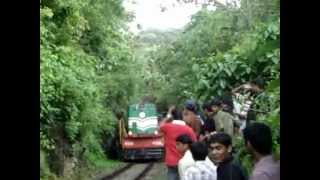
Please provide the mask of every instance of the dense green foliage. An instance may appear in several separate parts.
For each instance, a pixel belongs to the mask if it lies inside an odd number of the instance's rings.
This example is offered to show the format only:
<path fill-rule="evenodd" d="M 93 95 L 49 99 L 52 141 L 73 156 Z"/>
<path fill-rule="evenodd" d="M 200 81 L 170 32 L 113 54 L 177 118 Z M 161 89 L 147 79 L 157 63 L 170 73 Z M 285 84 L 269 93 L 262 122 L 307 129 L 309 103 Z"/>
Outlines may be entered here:
<path fill-rule="evenodd" d="M 98 160 L 105 159 L 105 153 L 102 147 L 104 137 L 113 136 L 116 122 L 115 113 L 125 110 L 135 89 L 131 87 L 136 79 L 134 68 L 131 64 L 133 60 L 130 35 L 126 31 L 125 24 L 129 16 L 123 9 L 121 0 L 112 0 L 108 1 L 98 0 L 63 1 L 59 0 L 42 0 L 40 8 L 41 18 L 41 30 L 40 39 L 41 59 L 40 68 L 41 72 L 40 79 L 41 84 L 40 93 L 41 112 L 40 117 L 40 138 L 43 160 L 50 159 L 49 166 L 53 173 L 60 175 L 64 174 L 64 161 L 68 158 L 78 159 L 74 163 L 97 166 Z M 41 177 L 45 178 L 48 172 L 44 172 Z"/>
<path fill-rule="evenodd" d="M 126 112 L 128 105 L 133 102 L 138 103 L 142 97 L 148 97 L 156 103 L 160 111 L 164 111 L 170 103 L 180 104 L 190 98 L 196 99 L 200 103 L 222 94 L 243 83 L 261 76 L 267 83 L 265 91 L 258 96 L 255 101 L 255 109 L 263 113 L 258 113 L 258 120 L 269 124 L 272 128 L 274 139 L 274 151 L 279 158 L 280 142 L 276 140 L 280 137 L 280 61 L 279 0 L 242 0 L 240 9 L 230 4 L 219 6 L 214 12 L 204 8 L 192 17 L 191 22 L 182 30 L 175 30 L 164 32 L 156 30 L 143 31 L 138 36 L 134 37 L 127 32 L 126 22 L 130 21 L 131 15 L 126 13 L 122 6 L 122 0 L 71 0 L 67 1 L 57 0 L 42 0 L 40 8 L 41 18 L 40 50 L 41 54 L 40 73 L 40 105 L 41 178 L 46 179 L 50 176 L 65 175 L 66 160 L 72 159 L 76 167 L 84 166 L 97 167 L 103 166 L 111 144 L 109 140 L 115 136 L 116 119 L 115 114 L 119 112 Z M 244 151 L 242 138 L 238 140 L 239 158 L 249 172 L 252 167 L 249 155 Z"/>
<path fill-rule="evenodd" d="M 169 84 L 171 83 L 166 80 L 164 75 L 161 73 L 160 69 L 157 65 L 159 53 L 158 50 L 166 45 L 170 45 L 177 37 L 181 32 L 180 30 L 174 30 L 162 31 L 150 29 L 145 31 L 140 32 L 135 38 L 135 57 L 140 65 L 141 69 L 140 73 L 141 81 L 139 85 L 140 89 L 139 92 L 141 93 L 136 97 L 141 97 L 144 95 L 150 96 L 153 101 L 157 103 L 157 107 L 159 111 L 166 111 L 168 103 L 174 103 L 177 99 L 176 94 L 172 93 Z"/>

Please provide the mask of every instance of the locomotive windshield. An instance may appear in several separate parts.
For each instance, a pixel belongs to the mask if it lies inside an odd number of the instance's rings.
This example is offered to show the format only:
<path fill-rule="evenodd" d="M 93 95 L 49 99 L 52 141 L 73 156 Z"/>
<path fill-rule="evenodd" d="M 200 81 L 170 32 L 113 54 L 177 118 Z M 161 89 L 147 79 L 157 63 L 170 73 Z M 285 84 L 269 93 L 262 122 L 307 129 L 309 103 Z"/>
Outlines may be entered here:
<path fill-rule="evenodd" d="M 157 132 L 158 124 L 156 108 L 154 104 L 143 104 L 145 105 L 134 104 L 129 107 L 129 116 L 128 123 L 129 131 L 130 131 L 134 134 L 154 134 L 156 130 Z"/>

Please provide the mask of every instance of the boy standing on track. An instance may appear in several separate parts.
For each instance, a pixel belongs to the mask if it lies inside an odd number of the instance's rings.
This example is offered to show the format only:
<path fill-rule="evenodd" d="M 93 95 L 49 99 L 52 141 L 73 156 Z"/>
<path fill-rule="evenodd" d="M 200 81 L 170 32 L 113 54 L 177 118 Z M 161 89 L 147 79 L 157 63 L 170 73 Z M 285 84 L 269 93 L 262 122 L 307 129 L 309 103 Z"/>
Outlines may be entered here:
<path fill-rule="evenodd" d="M 196 136 L 193 130 L 188 126 L 187 126 L 185 122 L 180 119 L 182 119 L 180 114 L 174 106 L 173 106 L 169 108 L 169 109 L 167 117 L 160 125 L 160 132 L 164 133 L 165 149 L 165 163 L 167 166 L 167 180 L 179 180 L 178 165 L 179 160 L 183 157 L 182 156 L 176 148 L 176 138 L 181 135 L 183 134 L 187 134 L 194 141 L 196 141 Z"/>
<path fill-rule="evenodd" d="M 178 136 L 176 140 L 176 146 L 178 151 L 183 155 L 182 159 L 179 160 L 178 167 L 179 172 L 180 180 L 184 180 L 185 179 L 185 175 L 186 169 L 193 165 L 195 162 L 193 158 L 190 150 L 190 146 L 191 146 L 193 142 L 189 135 L 184 134 L 179 136 Z"/>
<path fill-rule="evenodd" d="M 191 145 L 190 150 L 195 161 L 194 165 L 191 166 L 186 170 L 184 179 L 182 180 L 217 180 L 216 168 L 207 161 L 206 162 L 206 158 L 208 154 L 208 150 L 207 145 L 203 142 L 198 141 L 200 142 L 196 142 Z"/>

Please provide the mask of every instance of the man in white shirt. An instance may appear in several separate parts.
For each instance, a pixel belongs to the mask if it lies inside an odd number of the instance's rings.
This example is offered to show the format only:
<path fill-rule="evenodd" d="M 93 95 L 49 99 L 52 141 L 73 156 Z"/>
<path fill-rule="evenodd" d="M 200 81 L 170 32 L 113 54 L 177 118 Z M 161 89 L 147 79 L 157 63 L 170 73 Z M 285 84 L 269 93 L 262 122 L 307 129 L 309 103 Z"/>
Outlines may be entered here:
<path fill-rule="evenodd" d="M 186 169 L 193 165 L 195 162 L 189 149 L 193 141 L 190 137 L 190 136 L 186 134 L 182 134 L 176 138 L 176 147 L 179 153 L 180 153 L 183 155 L 182 159 L 179 160 L 178 165 L 178 169 L 179 175 L 181 180 L 185 180 L 185 176 L 184 172 L 186 172 Z"/>
<path fill-rule="evenodd" d="M 210 167 L 216 171 L 217 169 L 217 167 L 214 163 L 210 158 L 208 155 L 205 160 Z"/>
<path fill-rule="evenodd" d="M 195 142 L 190 146 L 190 150 L 192 154 L 193 159 L 195 160 L 195 163 L 186 170 L 184 180 L 217 180 L 217 176 L 216 167 L 215 169 L 211 162 L 206 161 L 206 158 L 208 154 L 208 149 L 207 145 L 203 142 Z"/>

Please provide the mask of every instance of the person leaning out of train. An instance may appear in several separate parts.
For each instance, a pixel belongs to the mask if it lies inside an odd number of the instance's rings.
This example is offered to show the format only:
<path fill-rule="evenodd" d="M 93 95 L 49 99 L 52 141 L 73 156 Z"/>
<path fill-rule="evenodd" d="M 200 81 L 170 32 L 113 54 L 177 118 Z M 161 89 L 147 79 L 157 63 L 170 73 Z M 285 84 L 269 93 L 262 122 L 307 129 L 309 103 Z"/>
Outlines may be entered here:
<path fill-rule="evenodd" d="M 192 141 L 196 141 L 196 136 L 193 130 L 182 120 L 181 115 L 178 110 L 174 107 L 169 108 L 168 117 L 162 122 L 161 123 L 160 128 L 160 132 L 162 132 L 164 137 L 165 155 L 165 163 L 167 167 L 167 180 L 179 180 L 178 165 L 179 160 L 182 158 L 182 154 L 178 152 L 177 148 L 176 147 L 176 138 L 182 134 L 186 134 L 191 137 Z"/>

